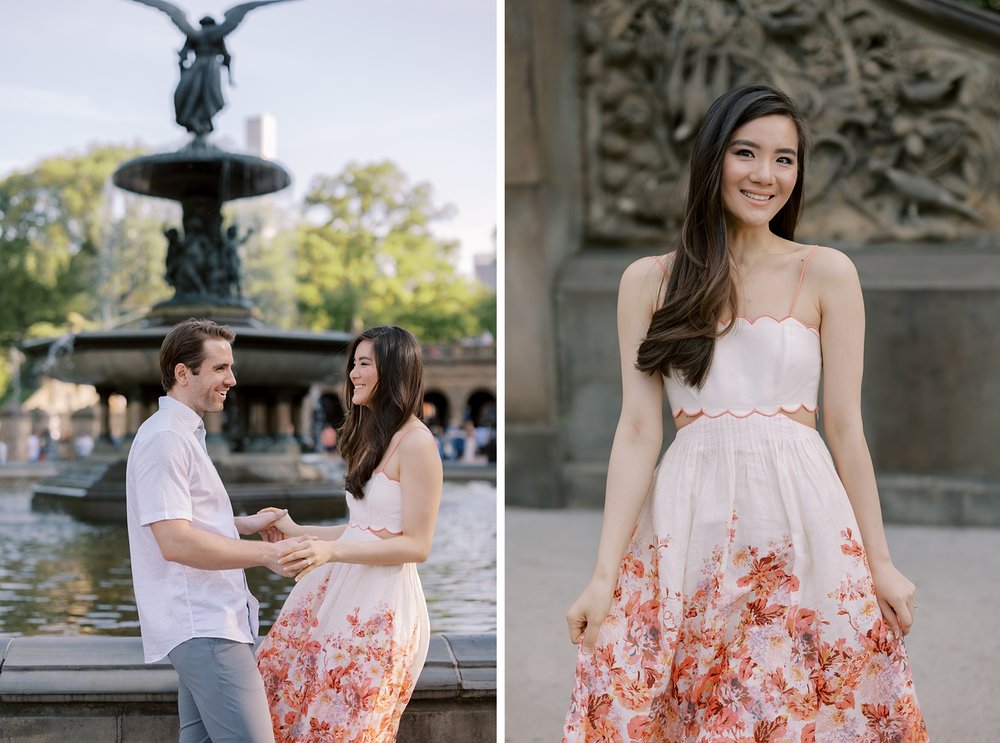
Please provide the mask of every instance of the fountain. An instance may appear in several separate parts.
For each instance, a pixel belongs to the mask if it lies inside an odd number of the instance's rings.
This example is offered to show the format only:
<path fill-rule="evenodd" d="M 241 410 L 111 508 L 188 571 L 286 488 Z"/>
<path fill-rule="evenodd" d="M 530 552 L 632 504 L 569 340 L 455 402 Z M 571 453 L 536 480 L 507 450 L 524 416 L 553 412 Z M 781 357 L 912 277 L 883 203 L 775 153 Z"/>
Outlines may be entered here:
<path fill-rule="evenodd" d="M 226 12 L 223 23 L 204 17 L 199 30 L 188 24 L 182 12 L 165 2 L 136 1 L 166 11 L 187 38 L 181 55 L 181 73 L 174 99 L 177 122 L 192 134 L 192 139 L 178 151 L 141 156 L 123 163 L 112 176 L 116 186 L 135 193 L 179 202 L 183 215 L 181 225 L 163 231 L 168 242 L 166 280 L 174 289 L 173 297 L 152 307 L 142 319 L 110 330 L 68 333 L 60 337 L 26 343 L 24 350 L 50 378 L 95 386 L 100 397 L 101 436 L 94 454 L 33 487 L 34 507 L 57 507 L 92 520 L 124 520 L 124 476 L 127 445 L 115 447 L 110 437 L 110 399 L 118 393 L 127 399 L 126 420 L 129 435 L 156 409 L 160 394 L 158 352 L 162 339 L 174 324 L 189 317 L 206 317 L 233 327 L 237 334 L 234 350 L 239 384 L 229 395 L 224 413 L 206 416 L 209 449 L 238 512 L 252 512 L 262 505 L 287 506 L 298 518 L 335 517 L 344 513 L 343 491 L 335 487 L 318 467 L 303 462 L 300 443 L 306 437 L 309 415 L 297 415 L 314 384 L 341 384 L 349 334 L 275 330 L 264 326 L 242 289 L 239 246 L 246 238 L 235 223 L 224 227 L 221 209 L 225 202 L 274 193 L 290 185 L 291 177 L 281 165 L 259 157 L 223 150 L 208 141 L 213 117 L 223 108 L 220 75 L 232 62 L 223 40 L 252 8 L 266 3 L 243 4 Z"/>

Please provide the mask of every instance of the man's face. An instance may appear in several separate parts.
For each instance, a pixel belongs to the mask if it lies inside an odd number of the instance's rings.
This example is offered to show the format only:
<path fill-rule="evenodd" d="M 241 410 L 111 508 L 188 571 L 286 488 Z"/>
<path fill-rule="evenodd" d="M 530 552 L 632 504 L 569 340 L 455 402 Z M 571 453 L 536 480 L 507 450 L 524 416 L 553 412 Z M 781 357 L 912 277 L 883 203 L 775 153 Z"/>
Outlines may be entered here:
<path fill-rule="evenodd" d="M 177 378 L 176 397 L 201 416 L 209 412 L 222 412 L 229 389 L 237 384 L 234 374 L 234 361 L 231 344 L 223 339 L 205 339 L 204 344 L 205 355 L 197 374 L 184 365 Z"/>

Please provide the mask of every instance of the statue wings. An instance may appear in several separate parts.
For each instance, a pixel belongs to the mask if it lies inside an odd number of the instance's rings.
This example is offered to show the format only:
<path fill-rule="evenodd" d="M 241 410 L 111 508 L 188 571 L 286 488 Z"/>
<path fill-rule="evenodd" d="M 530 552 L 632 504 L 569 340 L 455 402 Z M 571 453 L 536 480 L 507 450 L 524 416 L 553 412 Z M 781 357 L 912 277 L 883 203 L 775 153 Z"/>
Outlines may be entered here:
<path fill-rule="evenodd" d="M 247 13 L 255 8 L 272 4 L 291 1 L 289 0 L 254 0 L 256 1 L 242 3 L 231 8 L 224 13 L 224 19 L 219 28 L 223 35 L 228 34 L 237 27 Z"/>
<path fill-rule="evenodd" d="M 291 0 L 254 0 L 256 1 L 242 3 L 231 8 L 224 13 L 224 19 L 222 23 L 217 25 L 214 30 L 219 37 L 223 37 L 236 28 L 250 10 L 263 6 L 283 2 L 287 2 Z M 176 26 L 188 37 L 195 35 L 199 32 L 188 22 L 184 11 L 166 0 L 134 0 L 134 1 L 157 9 L 167 14 Z"/>

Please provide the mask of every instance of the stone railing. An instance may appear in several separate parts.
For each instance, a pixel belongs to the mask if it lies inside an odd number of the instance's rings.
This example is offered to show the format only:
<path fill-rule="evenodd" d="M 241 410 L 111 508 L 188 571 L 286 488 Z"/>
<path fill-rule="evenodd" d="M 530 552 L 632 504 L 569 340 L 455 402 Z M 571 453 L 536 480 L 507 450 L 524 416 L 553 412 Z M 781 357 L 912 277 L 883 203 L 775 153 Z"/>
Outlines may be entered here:
<path fill-rule="evenodd" d="M 481 361 L 496 361 L 497 350 L 495 345 L 428 344 L 423 346 L 424 363 L 431 363 L 439 361 L 466 361 L 470 362 Z"/>
<path fill-rule="evenodd" d="M 176 673 L 167 661 L 144 665 L 139 637 L 26 637 L 0 638 L 0 743 L 18 741 L 51 742 L 88 741 L 115 743 L 158 743 L 178 738 Z M 433 743 L 437 741 L 496 741 L 496 635 L 438 635 L 431 638 L 427 660 L 399 727 L 398 743 Z"/>

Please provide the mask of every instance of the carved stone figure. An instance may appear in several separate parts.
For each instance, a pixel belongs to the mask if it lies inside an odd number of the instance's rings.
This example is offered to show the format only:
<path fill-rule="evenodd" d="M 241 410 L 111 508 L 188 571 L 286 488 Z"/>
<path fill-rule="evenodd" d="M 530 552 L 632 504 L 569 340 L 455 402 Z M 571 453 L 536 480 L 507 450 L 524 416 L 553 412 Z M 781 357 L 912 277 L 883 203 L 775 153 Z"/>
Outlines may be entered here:
<path fill-rule="evenodd" d="M 805 109 L 815 137 L 801 234 L 853 242 L 892 241 L 903 239 L 955 240 L 1000 232 L 1000 173 L 985 164 L 1000 161 L 1000 66 L 995 52 L 962 44 L 918 26 L 868 0 L 848 0 L 832 5 L 822 0 L 716 0 L 690 1 L 574 0 L 579 40 L 579 76 L 583 102 L 585 222 L 588 234 L 598 242 L 660 241 L 678 232 L 682 218 L 688 149 L 709 102 L 735 85 L 764 81 L 787 92 Z"/>
<path fill-rule="evenodd" d="M 225 12 L 223 23 L 218 23 L 208 15 L 199 21 L 201 27 L 197 29 L 190 25 L 181 9 L 166 0 L 133 0 L 165 12 L 185 36 L 185 42 L 179 53 L 180 78 L 174 96 L 176 122 L 200 139 L 213 130 L 212 118 L 225 106 L 221 82 L 222 67 L 226 67 L 232 85 L 232 58 L 225 45 L 225 37 L 235 29 L 250 10 L 258 7 L 290 0 L 258 0 L 237 5 Z"/>
<path fill-rule="evenodd" d="M 221 241 L 221 247 L 218 264 L 213 272 L 211 285 L 213 292 L 221 296 L 232 298 L 243 298 L 241 279 L 241 259 L 239 253 L 239 247 L 247 241 L 253 233 L 252 229 L 248 230 L 240 237 L 238 227 L 235 223 L 228 227 Z"/>
<path fill-rule="evenodd" d="M 202 277 L 207 256 L 212 248 L 202 230 L 200 218 L 193 218 L 186 223 L 187 233 L 182 240 L 179 231 L 175 228 L 164 229 L 164 234 L 168 241 L 168 250 L 166 262 L 166 281 L 174 288 L 177 295 L 195 296 L 207 295 L 207 286 Z"/>

